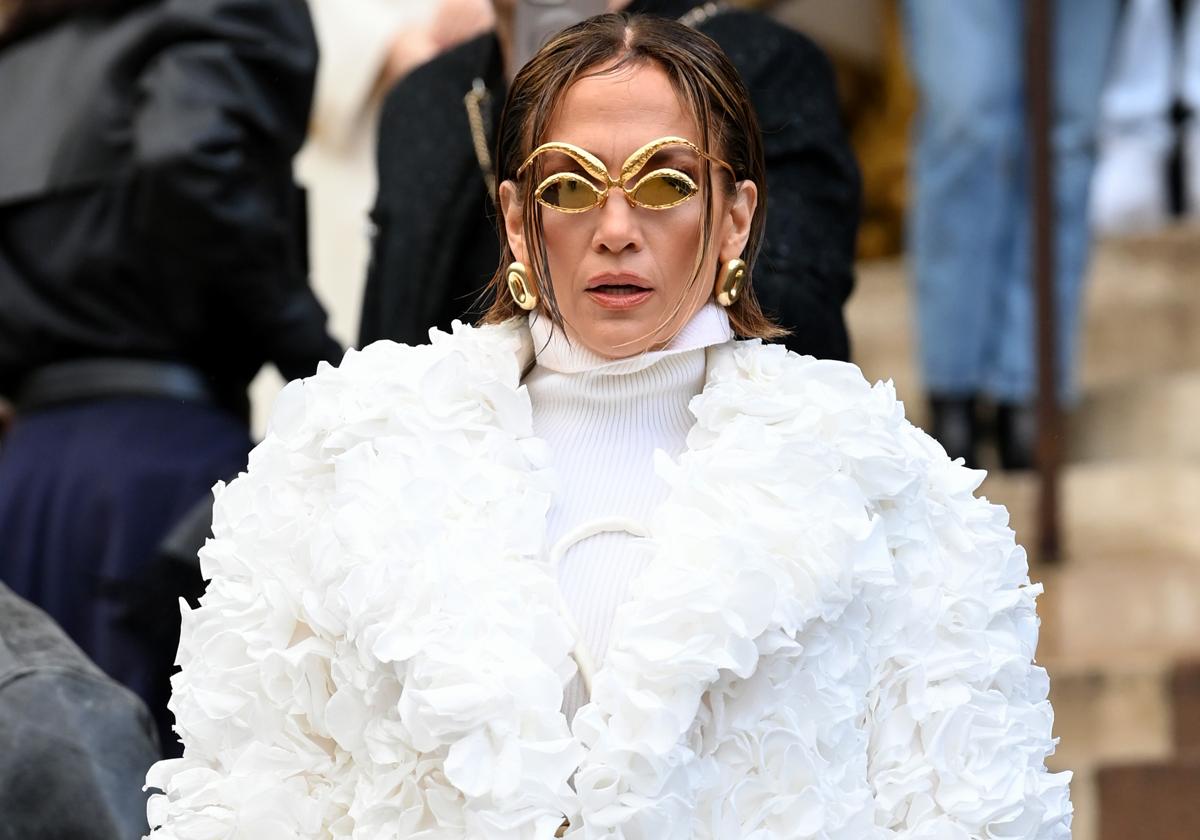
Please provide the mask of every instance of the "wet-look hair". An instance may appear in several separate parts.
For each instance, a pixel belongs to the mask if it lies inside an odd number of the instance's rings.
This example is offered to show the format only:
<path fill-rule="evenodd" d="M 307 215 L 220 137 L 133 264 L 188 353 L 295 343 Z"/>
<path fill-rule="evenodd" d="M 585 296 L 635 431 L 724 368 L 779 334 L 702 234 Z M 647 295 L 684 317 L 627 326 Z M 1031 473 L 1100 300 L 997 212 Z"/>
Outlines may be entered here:
<path fill-rule="evenodd" d="M 578 80 L 638 66 L 655 66 L 662 70 L 701 131 L 701 137 L 690 138 L 707 154 L 729 163 L 737 181 L 751 180 L 758 187 L 758 200 L 742 258 L 747 264 L 747 279 L 752 278 L 764 231 L 766 207 L 765 161 L 759 124 L 747 90 L 736 69 L 716 42 L 694 29 L 671 19 L 645 15 L 607 14 L 588 19 L 556 35 L 515 75 L 500 119 L 494 159 L 498 181 L 514 181 L 520 198 L 530 273 L 536 281 L 542 308 L 559 328 L 564 324 L 552 288 L 540 208 L 534 197 L 540 166 L 531 166 L 518 178 L 517 171 L 536 147 L 555 138 L 545 136 L 569 87 Z M 493 300 L 482 321 L 495 324 L 523 313 L 508 293 L 507 266 L 516 259 L 507 240 L 504 215 L 497 213 L 502 250 L 500 263 L 484 296 Z M 749 281 L 739 297 L 727 310 L 734 332 L 741 337 L 777 338 L 787 332 L 763 313 Z M 713 166 L 702 166 L 699 180 L 704 208 L 698 259 L 688 289 L 695 283 L 715 285 L 716 277 L 699 276 L 713 249 Z M 736 181 L 717 166 L 720 187 L 730 197 L 736 196 Z M 686 291 L 676 306 L 682 306 Z"/>

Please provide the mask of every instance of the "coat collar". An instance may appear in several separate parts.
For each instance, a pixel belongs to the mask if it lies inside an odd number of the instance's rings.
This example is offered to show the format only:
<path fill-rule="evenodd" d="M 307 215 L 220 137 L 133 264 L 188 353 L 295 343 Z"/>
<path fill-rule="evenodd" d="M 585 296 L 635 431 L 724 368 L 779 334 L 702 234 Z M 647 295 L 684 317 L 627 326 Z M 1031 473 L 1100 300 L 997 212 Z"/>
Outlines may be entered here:
<path fill-rule="evenodd" d="M 655 468 L 672 489 L 653 519 L 648 537 L 655 550 L 649 568 L 632 584 L 630 600 L 618 610 L 606 662 L 592 678 L 592 700 L 578 711 L 571 730 L 557 713 L 564 769 L 573 771 L 573 793 L 562 788 L 555 806 L 580 828 L 567 837 L 591 837 L 582 826 L 618 827 L 628 837 L 687 837 L 698 800 L 694 788 L 697 756 L 687 737 L 701 713 L 701 700 L 720 680 L 746 680 L 754 675 L 764 653 L 790 648 L 812 622 L 838 617 L 863 579 L 886 579 L 891 567 L 879 522 L 868 515 L 862 493 L 839 477 L 836 463 L 821 460 L 816 442 L 804 470 L 782 471 L 775 460 L 812 434 L 811 423 L 798 422 L 811 407 L 800 393 L 782 399 L 777 385 L 799 360 L 782 349 L 753 342 L 730 342 L 708 348 L 706 387 L 691 405 L 698 421 L 689 436 L 687 451 L 676 461 L 661 454 Z M 557 577 L 538 533 L 536 552 L 526 556 L 540 592 L 557 593 Z M 532 341 L 524 321 L 495 328 L 497 338 L 516 347 L 521 371 L 531 362 Z M 522 414 L 530 410 L 524 390 L 501 354 L 488 353 L 505 390 L 520 401 Z M 501 756 L 473 749 L 461 766 L 495 766 Z M 541 486 L 541 463 L 526 474 L 526 495 Z M 573 637 L 569 618 L 556 600 L 561 620 L 559 638 Z M 520 610 L 522 597 L 515 591 L 495 601 Z M 560 674 L 570 671 L 561 649 L 553 670 Z M 520 623 L 520 615 L 510 615 L 497 624 Z M 808 509 L 808 517 L 795 514 L 797 504 Z M 798 534 L 805 521 L 812 529 Z"/>

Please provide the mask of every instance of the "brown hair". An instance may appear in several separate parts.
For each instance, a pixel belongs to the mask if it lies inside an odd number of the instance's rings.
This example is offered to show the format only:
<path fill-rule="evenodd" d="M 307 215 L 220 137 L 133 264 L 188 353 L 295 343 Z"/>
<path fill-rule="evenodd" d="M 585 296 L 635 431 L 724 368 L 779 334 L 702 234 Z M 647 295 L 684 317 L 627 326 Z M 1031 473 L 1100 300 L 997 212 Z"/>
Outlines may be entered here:
<path fill-rule="evenodd" d="M 763 236 L 766 208 L 765 166 L 760 129 L 749 95 L 735 67 L 715 42 L 692 28 L 666 18 L 624 14 L 598 15 L 563 31 L 543 47 L 515 76 L 500 120 L 495 155 L 498 181 L 514 180 L 521 196 L 524 232 L 532 274 L 552 322 L 561 327 L 563 322 L 552 289 L 541 217 L 533 194 L 537 183 L 532 168 L 518 180 L 516 172 L 534 148 L 549 139 L 544 135 L 565 92 L 574 82 L 592 75 L 599 65 L 611 65 L 605 72 L 640 64 L 653 64 L 661 68 L 706 135 L 696 140 L 702 150 L 731 164 L 737 181 L 752 180 L 758 187 L 759 197 L 742 257 L 748 265 L 747 278 L 751 277 Z M 733 330 L 742 337 L 776 338 L 787 333 L 763 313 L 749 281 L 738 298 L 727 310 Z M 508 294 L 506 268 L 515 258 L 507 239 L 503 213 L 497 218 L 502 249 L 500 264 L 488 287 L 494 301 L 481 320 L 495 324 L 523 313 Z M 713 225 L 711 167 L 702 167 L 701 187 L 706 204 L 703 221 L 703 247 L 692 283 L 701 281 L 699 274 L 709 254 Z M 725 189 L 733 195 L 737 184 L 730 180 Z"/>

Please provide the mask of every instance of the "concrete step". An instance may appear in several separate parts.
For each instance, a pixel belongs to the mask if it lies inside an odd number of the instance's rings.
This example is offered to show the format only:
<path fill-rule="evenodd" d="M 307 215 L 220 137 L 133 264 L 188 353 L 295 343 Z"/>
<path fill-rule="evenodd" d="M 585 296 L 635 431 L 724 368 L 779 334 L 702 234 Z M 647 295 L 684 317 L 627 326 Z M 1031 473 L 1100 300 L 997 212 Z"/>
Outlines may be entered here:
<path fill-rule="evenodd" d="M 1159 760 L 1173 755 L 1171 660 L 1164 656 L 1119 654 L 1086 658 L 1038 654 L 1038 662 L 1046 668 L 1050 677 L 1050 698 L 1055 711 L 1054 733 L 1060 740 L 1057 750 L 1048 763 L 1055 770 L 1092 768 L 1116 762 Z"/>
<path fill-rule="evenodd" d="M 1087 566 L 1096 561 L 1114 560 L 1135 564 L 1148 557 L 1169 558 L 1200 565 L 1200 528 L 1196 527 L 1196 500 L 1200 498 L 1200 462 L 1131 459 L 1122 461 L 1073 464 L 1063 469 L 1061 485 L 1061 523 L 1064 557 L 1068 563 Z M 996 473 L 990 474 L 979 491 L 993 501 L 1005 505 L 1020 542 L 1036 557 L 1038 488 L 1036 475 L 1029 473 Z"/>
<path fill-rule="evenodd" d="M 1170 663 L 1162 658 L 1137 656 L 1058 657 L 1041 654 L 1039 660 L 1050 672 L 1050 698 L 1055 711 L 1054 733 L 1060 740 L 1057 750 L 1047 763 L 1051 770 L 1072 770 L 1071 796 L 1074 805 L 1073 840 L 1097 840 L 1099 813 L 1097 774 L 1107 764 L 1166 760 L 1172 753 Z"/>
<path fill-rule="evenodd" d="M 1096 776 L 1098 811 L 1098 840 L 1138 840 L 1143 837 L 1158 840 L 1196 840 L 1200 835 L 1200 759 L 1176 759 L 1160 762 L 1120 765 L 1101 768 Z"/>
<path fill-rule="evenodd" d="M 1172 737 L 1175 755 L 1182 758 L 1200 759 L 1200 657 L 1194 656 L 1179 660 L 1174 667 L 1171 679 L 1172 717 Z"/>
<path fill-rule="evenodd" d="M 1078 563 L 1069 562 L 1059 568 L 1035 568 L 1031 576 L 1046 586 L 1039 603 L 1042 631 L 1040 651 L 1045 655 L 1087 661 L 1111 656 L 1200 657 L 1200 562 L 1195 558 L 1169 558 L 1147 557 L 1095 559 Z"/>
<path fill-rule="evenodd" d="M 1071 836 L 1072 840 L 1097 840 L 1098 834 L 1099 808 L 1097 800 L 1096 778 L 1097 772 L 1096 768 L 1074 769 L 1070 787 L 1070 792 L 1073 809 L 1072 829 Z"/>
<path fill-rule="evenodd" d="M 1081 404 L 1068 420 L 1067 458 L 1074 461 L 1140 458 L 1183 458 L 1200 460 L 1200 434 L 1196 434 L 1197 420 L 1200 415 L 1200 366 L 1195 370 L 1100 386 L 1086 394 Z"/>
<path fill-rule="evenodd" d="M 1051 697 L 1056 713 L 1055 734 L 1061 739 L 1056 753 L 1048 762 L 1051 769 L 1073 771 L 1071 792 L 1075 810 L 1073 840 L 1103 840 L 1109 838 L 1200 836 L 1142 833 L 1124 812 L 1133 799 L 1129 786 L 1144 782 L 1147 769 L 1153 779 L 1166 768 L 1165 778 L 1193 780 L 1192 769 L 1200 758 L 1200 659 L 1173 663 L 1155 655 L 1110 655 L 1060 658 L 1040 658 L 1051 674 Z"/>
<path fill-rule="evenodd" d="M 1200 225 L 1177 225 L 1148 235 L 1106 238 L 1095 241 L 1089 271 L 1089 307 L 1122 307 L 1133 301 L 1154 298 L 1197 303 L 1195 267 L 1200 259 Z"/>
<path fill-rule="evenodd" d="M 1143 380 L 1152 375 L 1170 373 L 1200 367 L 1200 287 L 1195 268 L 1200 262 L 1200 231 L 1194 228 L 1180 227 L 1145 237 L 1099 241 L 1094 252 L 1088 285 L 1082 360 L 1082 382 L 1086 391 L 1115 382 Z"/>

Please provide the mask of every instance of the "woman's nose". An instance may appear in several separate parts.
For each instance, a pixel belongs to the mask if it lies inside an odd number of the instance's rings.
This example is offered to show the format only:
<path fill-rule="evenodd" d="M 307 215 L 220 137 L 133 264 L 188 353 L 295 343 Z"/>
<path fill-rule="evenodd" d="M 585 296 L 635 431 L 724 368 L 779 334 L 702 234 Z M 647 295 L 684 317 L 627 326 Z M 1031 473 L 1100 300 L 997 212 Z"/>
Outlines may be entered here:
<path fill-rule="evenodd" d="M 627 250 L 639 250 L 641 246 L 641 235 L 637 209 L 628 201 L 625 193 L 618 187 L 613 187 L 603 205 L 592 211 L 597 217 L 597 225 L 593 240 L 594 250 L 618 253 Z"/>

